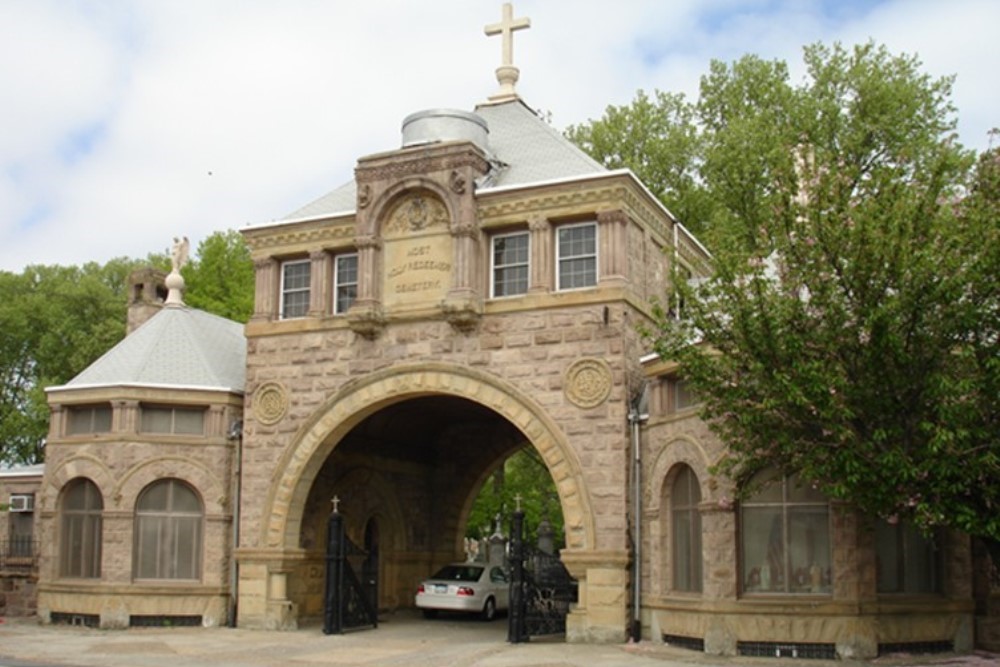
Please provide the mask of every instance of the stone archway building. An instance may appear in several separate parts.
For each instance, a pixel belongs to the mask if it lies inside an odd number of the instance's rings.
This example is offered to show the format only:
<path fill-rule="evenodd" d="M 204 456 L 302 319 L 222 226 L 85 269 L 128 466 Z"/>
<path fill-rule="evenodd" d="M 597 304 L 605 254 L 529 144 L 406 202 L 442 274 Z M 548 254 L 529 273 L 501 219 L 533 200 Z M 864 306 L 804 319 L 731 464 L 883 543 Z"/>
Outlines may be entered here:
<path fill-rule="evenodd" d="M 43 618 L 117 627 L 165 620 L 285 630 L 322 614 L 324 530 L 330 499 L 337 496 L 352 540 L 378 539 L 379 605 L 386 609 L 411 607 L 416 584 L 436 567 L 462 556 L 462 536 L 470 505 L 490 471 L 521 447 L 535 448 L 554 480 L 566 530 L 562 560 L 579 582 L 579 599 L 567 621 L 567 641 L 623 641 L 632 632 L 724 655 L 761 651 L 865 657 L 888 647 L 930 642 L 960 649 L 972 647 L 975 623 L 981 645 L 999 645 L 995 589 L 973 582 L 974 558 L 967 535 L 943 535 L 934 554 L 901 530 L 889 530 L 782 481 L 778 495 L 736 506 L 731 484 L 710 472 L 724 450 L 697 415 L 678 368 L 649 356 L 640 332 L 656 303 L 670 303 L 670 275 L 708 272 L 709 254 L 629 171 L 607 171 L 571 144 L 528 107 L 513 90 L 518 71 L 507 63 L 498 72 L 502 90 L 472 112 L 433 109 L 404 119 L 400 148 L 358 159 L 353 180 L 279 221 L 243 230 L 255 267 L 255 311 L 245 328 L 185 307 L 176 294 L 157 304 L 157 276 L 142 275 L 131 296 L 133 334 L 68 385 L 49 390 L 53 412 L 45 477 L 39 496 L 42 554 L 38 609 Z M 637 495 L 631 466 L 638 457 L 641 484 Z"/>

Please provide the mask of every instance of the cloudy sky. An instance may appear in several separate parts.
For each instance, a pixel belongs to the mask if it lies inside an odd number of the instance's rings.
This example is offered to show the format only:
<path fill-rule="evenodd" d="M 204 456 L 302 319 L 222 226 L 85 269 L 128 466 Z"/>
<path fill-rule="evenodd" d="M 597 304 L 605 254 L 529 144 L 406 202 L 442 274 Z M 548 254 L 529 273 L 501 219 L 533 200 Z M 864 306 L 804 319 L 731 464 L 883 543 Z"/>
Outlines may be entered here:
<path fill-rule="evenodd" d="M 0 270 L 20 271 L 27 264 L 75 264 L 167 250 L 174 235 L 188 235 L 194 246 L 211 232 L 275 220 L 350 179 L 358 156 L 399 147 L 401 119 L 413 111 L 441 107 L 470 110 L 496 90 L 494 71 L 500 60 L 500 39 L 484 37 L 483 25 L 500 20 L 500 0 L 148 0 L 0 0 Z M 1000 125 L 1000 39 L 1000 3 L 990 0 L 601 0 L 515 0 L 514 15 L 531 17 L 532 29 L 515 34 L 514 60 L 522 71 L 518 90 L 529 106 L 550 113 L 557 128 L 599 117 L 608 104 L 628 104 L 638 89 L 679 91 L 696 97 L 698 81 L 712 59 L 733 60 L 748 52 L 788 61 L 796 78 L 801 77 L 801 46 L 818 41 L 854 44 L 874 39 L 897 53 L 917 53 L 932 76 L 957 74 L 954 92 L 962 143 L 981 150 L 987 146 L 989 128 Z"/>

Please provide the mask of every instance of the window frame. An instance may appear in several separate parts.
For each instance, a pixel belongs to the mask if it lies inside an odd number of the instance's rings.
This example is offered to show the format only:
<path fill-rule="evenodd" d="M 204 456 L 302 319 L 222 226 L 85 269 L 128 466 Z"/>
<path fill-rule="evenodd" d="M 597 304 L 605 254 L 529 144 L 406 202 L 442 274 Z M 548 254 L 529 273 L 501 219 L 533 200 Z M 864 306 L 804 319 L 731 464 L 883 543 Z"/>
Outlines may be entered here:
<path fill-rule="evenodd" d="M 163 478 L 150 482 L 136 498 L 133 528 L 133 551 L 132 576 L 134 581 L 175 581 L 184 582 L 201 581 L 203 574 L 205 539 L 205 507 L 203 499 L 194 487 L 183 480 L 175 478 Z M 182 511 L 172 507 L 175 501 L 175 490 L 179 487 L 191 494 L 198 504 L 199 512 Z M 141 508 L 142 503 L 156 487 L 167 484 L 165 508 Z M 190 553 L 191 559 L 182 564 L 179 556 L 183 537 L 189 537 L 191 544 Z M 154 572 L 145 571 L 144 557 L 152 550 Z M 154 533 L 155 544 L 146 544 L 143 539 Z M 164 551 L 170 551 L 170 562 L 163 562 Z M 193 576 L 179 576 L 190 572 Z"/>
<path fill-rule="evenodd" d="M 883 519 L 878 519 L 873 527 L 876 557 L 876 589 L 879 596 L 901 597 L 906 596 L 940 596 L 944 594 L 944 531 L 936 530 L 930 538 L 921 534 L 919 530 L 909 522 L 900 520 L 893 525 Z M 879 531 L 892 531 L 895 579 L 891 588 L 883 577 L 882 559 L 886 556 L 882 549 L 882 541 L 879 536 Z M 929 551 L 929 570 L 917 572 L 912 551 L 914 547 Z M 923 586 L 928 576 L 930 580 L 930 586 Z M 914 578 L 919 573 L 919 579 Z"/>
<path fill-rule="evenodd" d="M 517 230 L 493 235 L 490 239 L 490 297 L 495 299 L 516 297 L 525 295 L 530 288 L 531 272 L 531 238 L 529 230 Z M 497 265 L 497 241 L 513 238 L 525 239 L 525 258 L 523 262 L 514 262 Z M 524 290 L 522 291 L 497 294 L 498 273 L 523 268 L 525 269 Z M 506 284 L 502 280 L 499 284 Z"/>
<path fill-rule="evenodd" d="M 280 282 L 279 291 L 279 319 L 284 320 L 301 319 L 308 315 L 312 289 L 311 260 L 307 258 L 283 260 L 279 267 Z M 305 266 L 306 285 L 302 287 L 288 287 L 286 283 L 288 279 L 287 268 Z M 306 295 L 305 302 L 301 314 L 288 314 L 288 305 L 287 300 L 290 295 L 299 295 L 304 293 Z M 302 307 L 297 304 L 297 308 Z"/>
<path fill-rule="evenodd" d="M 66 416 L 64 428 L 64 433 L 67 437 L 71 437 L 111 433 L 113 429 L 113 409 L 110 403 L 96 403 L 91 404 L 66 406 Z M 89 423 L 89 427 L 80 429 L 74 427 L 79 421 L 85 421 Z M 103 429 L 104 423 L 103 416 L 98 426 L 98 413 L 107 415 L 107 427 Z M 86 418 L 83 413 L 87 413 Z"/>
<path fill-rule="evenodd" d="M 704 559 L 700 505 L 702 498 L 700 482 L 697 475 L 689 465 L 683 463 L 678 465 L 671 482 L 669 499 L 670 505 L 670 541 L 671 571 L 670 575 L 671 589 L 677 592 L 699 594 L 703 592 L 704 580 Z M 688 494 L 683 503 L 679 503 L 677 498 L 679 486 L 682 481 L 688 483 Z M 681 546 L 685 546 L 687 567 L 682 573 L 680 553 Z M 680 530 L 680 517 L 686 517 L 684 534 Z M 681 537 L 687 537 L 682 545 Z M 691 490 L 696 492 L 697 498 L 692 494 Z M 690 583 L 683 583 L 681 579 L 685 579 Z"/>
<path fill-rule="evenodd" d="M 595 288 L 599 282 L 599 230 L 596 221 L 582 222 L 560 225 L 554 229 L 556 291 L 560 292 Z M 563 256 L 562 251 L 561 235 L 565 232 L 583 228 L 588 228 L 592 230 L 593 246 L 593 252 L 577 255 Z M 562 264 L 579 260 L 586 260 L 593 263 L 593 282 L 584 285 L 563 286 L 564 280 L 562 268 Z"/>
<path fill-rule="evenodd" d="M 763 477 L 766 482 L 756 494 L 740 502 L 738 510 L 739 586 L 742 595 L 756 597 L 786 596 L 791 597 L 830 597 L 833 593 L 833 530 L 829 499 L 817 500 L 798 500 L 791 498 L 790 491 L 807 488 L 799 483 L 797 476 L 775 475 L 773 470 L 768 469 L 758 473 L 749 480 L 750 485 L 756 483 Z M 813 563 L 800 581 L 792 582 L 794 576 L 792 559 L 797 549 L 792 549 L 792 518 L 813 513 L 819 508 L 823 509 L 826 553 L 823 564 Z M 757 587 L 752 586 L 754 564 L 749 563 L 748 535 L 759 535 L 761 531 L 749 531 L 747 525 L 747 513 L 765 515 L 765 510 L 778 510 L 781 521 L 780 570 L 775 575 L 773 561 L 777 559 L 772 553 L 774 531 L 773 516 L 771 531 L 766 545 L 767 575 L 763 567 L 758 568 Z M 780 484 L 781 500 L 769 499 L 764 495 Z"/>
<path fill-rule="evenodd" d="M 59 560 L 58 569 L 60 578 L 87 579 L 100 579 L 102 575 L 103 533 L 103 497 L 96 483 L 84 476 L 72 479 L 63 487 L 59 500 Z M 70 494 L 78 485 L 83 487 L 83 508 L 68 508 L 67 504 Z"/>
<path fill-rule="evenodd" d="M 359 254 L 355 252 L 338 254 L 334 256 L 333 267 L 333 295 L 332 312 L 336 315 L 346 314 L 357 299 L 360 275 L 359 272 Z M 341 283 L 341 260 L 345 261 L 353 258 L 354 264 L 354 278 L 353 282 L 346 281 Z M 341 290 L 352 287 L 354 291 L 345 306 L 341 308 Z"/>
<path fill-rule="evenodd" d="M 145 435 L 193 437 L 206 437 L 207 417 L 208 410 L 207 406 L 176 405 L 151 403 L 140 404 L 138 427 L 138 433 Z M 201 415 L 201 431 L 177 431 L 177 418 L 178 412 Z M 170 430 L 155 430 L 147 426 L 146 417 L 156 411 L 169 411 Z"/>

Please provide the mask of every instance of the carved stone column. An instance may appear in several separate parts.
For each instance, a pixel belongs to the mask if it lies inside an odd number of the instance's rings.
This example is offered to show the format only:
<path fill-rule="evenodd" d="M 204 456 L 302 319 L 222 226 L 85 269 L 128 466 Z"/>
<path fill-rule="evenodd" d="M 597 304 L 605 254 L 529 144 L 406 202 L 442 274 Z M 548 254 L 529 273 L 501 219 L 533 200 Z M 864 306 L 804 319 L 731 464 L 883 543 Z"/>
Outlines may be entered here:
<path fill-rule="evenodd" d="M 331 268 L 331 257 L 329 253 L 323 250 L 315 250 L 310 253 L 310 300 L 308 316 L 313 317 L 321 317 L 330 313 L 332 304 L 330 294 L 332 279 Z"/>
<path fill-rule="evenodd" d="M 356 237 L 355 244 L 358 250 L 358 292 L 357 297 L 348 312 L 348 321 L 351 328 L 357 334 L 370 339 L 376 338 L 385 327 L 385 318 L 382 311 L 381 296 L 381 284 L 382 240 L 374 235 L 365 235 Z"/>
<path fill-rule="evenodd" d="M 598 252 L 600 264 L 599 268 L 598 281 L 600 285 L 613 284 L 624 284 L 627 279 L 628 253 L 627 240 L 628 218 L 624 211 L 618 209 L 599 212 L 597 216 L 598 223 L 599 248 Z"/>
<path fill-rule="evenodd" d="M 552 227 L 547 218 L 536 216 L 528 220 L 530 235 L 530 264 L 529 293 L 546 293 L 552 291 L 554 273 L 553 272 L 553 254 Z"/>
<path fill-rule="evenodd" d="M 276 294 L 277 290 L 276 283 L 278 265 L 276 259 L 269 257 L 254 260 L 255 278 L 255 300 L 254 313 L 252 317 L 252 321 L 270 321 L 276 317 Z"/>
<path fill-rule="evenodd" d="M 114 402 L 113 409 L 113 417 L 112 430 L 118 433 L 136 434 L 139 430 L 139 420 L 140 406 L 138 401 L 134 400 L 123 400 Z"/>

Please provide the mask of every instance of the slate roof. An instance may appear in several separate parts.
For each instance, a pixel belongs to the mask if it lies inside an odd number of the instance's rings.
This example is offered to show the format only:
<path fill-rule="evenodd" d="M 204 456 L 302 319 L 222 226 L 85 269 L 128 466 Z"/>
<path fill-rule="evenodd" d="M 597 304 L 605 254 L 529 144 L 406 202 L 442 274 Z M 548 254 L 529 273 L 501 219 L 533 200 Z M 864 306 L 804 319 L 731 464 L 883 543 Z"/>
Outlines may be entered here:
<path fill-rule="evenodd" d="M 481 193 L 494 188 L 504 188 L 579 177 L 609 171 L 567 139 L 518 99 L 504 103 L 478 106 L 475 111 L 488 125 L 489 156 L 495 167 L 478 186 Z M 351 181 L 285 216 L 279 223 L 311 218 L 350 213 L 356 209 L 356 184 Z"/>
<path fill-rule="evenodd" d="M 242 393 L 245 385 L 246 341 L 242 324 L 185 306 L 166 306 L 78 375 L 61 387 L 49 387 L 50 391 L 109 386 L 135 386 L 165 388 L 221 390 Z"/>

